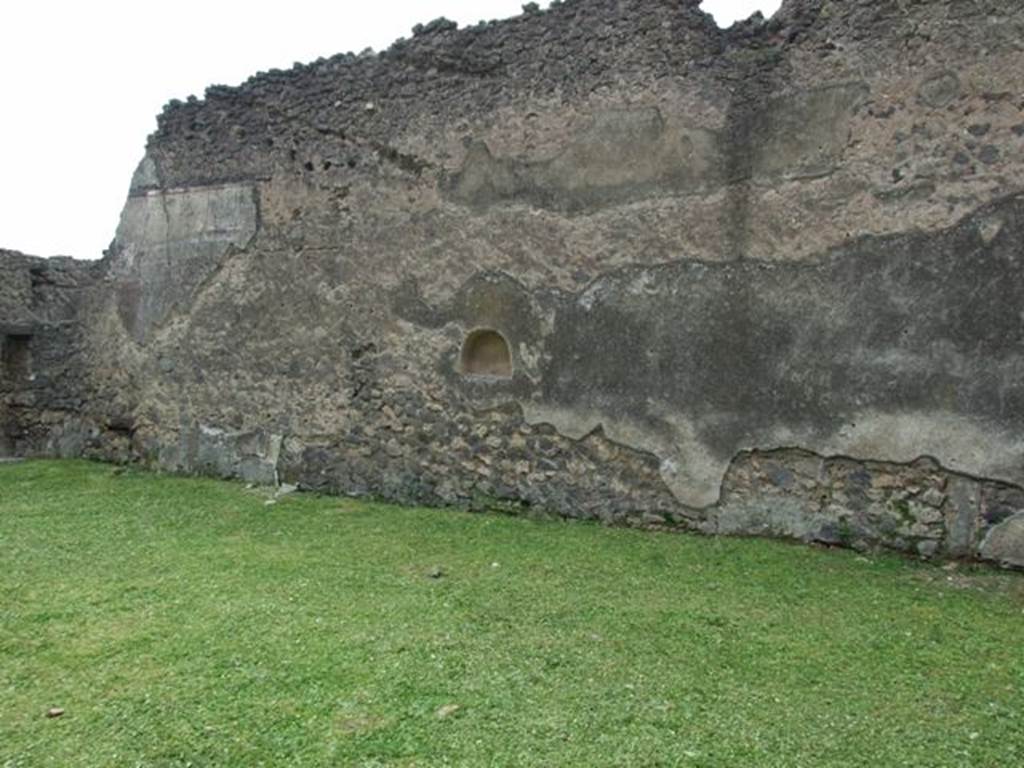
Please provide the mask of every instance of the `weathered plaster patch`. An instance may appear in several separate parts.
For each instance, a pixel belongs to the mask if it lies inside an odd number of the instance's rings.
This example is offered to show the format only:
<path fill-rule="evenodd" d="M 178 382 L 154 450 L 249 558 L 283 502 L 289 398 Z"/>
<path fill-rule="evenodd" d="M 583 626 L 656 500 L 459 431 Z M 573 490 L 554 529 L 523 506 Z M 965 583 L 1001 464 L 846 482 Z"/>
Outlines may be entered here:
<path fill-rule="evenodd" d="M 589 123 L 554 157 L 543 161 L 494 155 L 485 139 L 476 141 L 447 185 L 449 197 L 460 203 L 482 208 L 502 202 L 523 202 L 539 207 L 572 212 L 623 203 L 661 193 L 688 195 L 706 194 L 729 183 L 750 179 L 810 179 L 829 174 L 838 162 L 849 139 L 849 124 L 852 111 L 868 89 L 861 83 L 833 85 L 781 96 L 738 116 L 725 132 L 666 119 L 656 107 L 609 110 L 592 115 Z"/>
<path fill-rule="evenodd" d="M 742 152 L 748 148 L 752 155 L 751 174 L 754 178 L 812 179 L 827 175 L 836 168 L 850 139 L 850 121 L 854 109 L 869 91 L 864 83 L 843 83 L 797 92 L 771 100 L 765 107 L 748 118 L 749 124 L 739 128 L 749 144 L 745 147 L 741 145 L 731 150 Z"/>
<path fill-rule="evenodd" d="M 137 341 L 144 341 L 150 329 L 164 321 L 173 307 L 188 300 L 194 292 L 220 264 L 231 248 L 244 248 L 255 235 L 258 227 L 258 210 L 253 186 L 248 183 L 212 187 L 151 191 L 129 198 L 122 215 L 113 246 L 114 257 L 110 264 L 111 273 L 120 281 L 119 305 L 123 322 Z"/>
<path fill-rule="evenodd" d="M 1024 439 L 1019 430 L 1008 430 L 998 424 L 956 413 L 937 411 L 902 411 L 872 409 L 855 413 L 848 424 L 824 439 L 807 437 L 806 445 L 814 451 L 828 455 L 846 455 L 861 459 L 876 459 L 900 463 L 909 463 L 923 456 L 936 457 L 944 467 L 960 473 L 1024 484 Z"/>
<path fill-rule="evenodd" d="M 467 154 L 462 167 L 449 182 L 449 195 L 458 202 L 478 207 L 513 201 L 526 202 L 540 207 L 572 211 L 616 203 L 666 190 L 692 194 L 721 183 L 718 141 L 714 131 L 667 122 L 657 108 L 609 110 L 592 116 L 590 123 L 557 155 L 549 160 L 533 161 L 510 157 L 495 157 L 485 141 L 477 141 Z"/>
<path fill-rule="evenodd" d="M 717 460 L 696 438 L 697 431 L 684 414 L 671 412 L 667 409 L 658 409 L 661 420 L 657 425 L 643 423 L 620 412 L 577 409 L 533 402 L 522 402 L 525 422 L 534 426 L 550 423 L 561 435 L 578 441 L 599 429 L 609 439 L 625 447 L 654 455 L 660 460 L 660 471 L 662 479 L 682 505 L 694 509 L 701 509 L 715 504 L 719 497 L 721 481 L 730 462 Z"/>
<path fill-rule="evenodd" d="M 154 159 L 148 153 L 139 164 L 136 169 L 133 175 L 130 186 L 130 195 L 133 196 L 160 187 L 160 181 L 157 167 Z"/>
<path fill-rule="evenodd" d="M 1017 312 L 1006 312 L 1024 286 L 1012 264 L 1014 249 L 1001 238 L 985 245 L 977 233 L 978 220 L 1020 220 L 1021 199 L 1011 198 L 945 232 L 879 241 L 868 239 L 815 265 L 713 264 L 681 262 L 654 268 L 628 269 L 608 275 L 559 304 L 554 329 L 546 339 L 539 391 L 525 407 L 528 420 L 549 422 L 573 438 L 601 426 L 612 439 L 660 457 L 666 482 L 684 505 L 703 508 L 717 502 L 722 478 L 733 457 L 741 451 L 798 445 L 819 454 L 905 462 L 932 455 L 950 470 L 1019 484 L 1024 482 L 1024 442 L 1021 438 L 1024 360 L 1018 342 L 1024 332 Z M 965 262 L 954 254 L 973 253 Z"/>

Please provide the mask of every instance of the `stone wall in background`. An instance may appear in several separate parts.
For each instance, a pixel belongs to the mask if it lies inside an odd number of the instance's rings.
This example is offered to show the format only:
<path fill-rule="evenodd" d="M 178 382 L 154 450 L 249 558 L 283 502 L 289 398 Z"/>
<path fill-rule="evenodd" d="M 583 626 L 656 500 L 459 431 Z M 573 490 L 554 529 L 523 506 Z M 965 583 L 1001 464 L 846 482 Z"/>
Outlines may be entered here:
<path fill-rule="evenodd" d="M 407 502 L 534 511 L 613 523 L 734 535 L 762 535 L 1024 566 L 1024 62 L 1024 8 L 1015 0 L 787 0 L 776 17 L 720 31 L 694 0 L 572 0 L 464 30 L 439 19 L 379 55 L 344 54 L 167 105 L 140 165 L 110 253 L 94 268 L 64 266 L 61 275 L 84 275 L 65 323 L 28 311 L 23 277 L 0 287 L 0 320 L 64 328 L 70 386 L 39 385 L 63 407 L 24 401 L 24 387 L 4 389 L 7 450 L 141 461 L 149 466 Z M 19 257 L 2 256 L 0 267 L 22 276 Z"/>
<path fill-rule="evenodd" d="M 90 393 L 85 383 L 85 369 L 90 363 L 79 318 L 87 302 L 86 294 L 97 284 L 102 265 L 65 258 L 43 259 L 0 249 L 0 457 L 21 456 L 79 456 L 89 436 L 82 420 Z"/>

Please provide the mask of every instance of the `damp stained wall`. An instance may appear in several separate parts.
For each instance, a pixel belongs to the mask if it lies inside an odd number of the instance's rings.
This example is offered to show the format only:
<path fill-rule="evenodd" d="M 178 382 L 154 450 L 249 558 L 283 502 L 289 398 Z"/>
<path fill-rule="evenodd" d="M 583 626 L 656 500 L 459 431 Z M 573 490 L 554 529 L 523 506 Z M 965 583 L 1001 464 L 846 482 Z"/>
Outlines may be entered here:
<path fill-rule="evenodd" d="M 345 55 L 254 77 L 238 88 L 210 87 L 204 99 L 167 105 L 135 176 L 115 241 L 76 317 L 85 351 L 81 407 L 49 431 L 83 454 L 126 457 L 160 467 L 421 503 L 533 507 L 569 516 L 718 533 L 753 533 L 1024 564 L 1024 347 L 1024 277 L 1024 10 L 1016 0 L 788 0 L 774 19 L 719 30 L 694 0 L 569 0 L 548 10 L 462 30 L 440 19 L 380 55 Z M 464 345 L 482 331 L 507 343 L 508 359 L 480 374 L 466 367 Z"/>

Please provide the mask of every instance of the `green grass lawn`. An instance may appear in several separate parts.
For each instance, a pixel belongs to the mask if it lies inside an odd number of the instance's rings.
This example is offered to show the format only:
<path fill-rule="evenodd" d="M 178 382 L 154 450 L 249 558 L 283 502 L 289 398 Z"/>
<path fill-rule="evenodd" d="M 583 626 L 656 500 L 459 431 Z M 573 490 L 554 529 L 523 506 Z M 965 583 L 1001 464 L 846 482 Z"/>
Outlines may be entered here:
<path fill-rule="evenodd" d="M 904 560 L 746 540 L 723 540 L 298 496 L 267 506 L 265 493 L 222 482 L 165 477 L 78 462 L 33 462 L 0 466 L 0 766 L 741 766 L 745 768 L 825 766 L 1014 768 L 1024 763 L 1024 577 L 961 568 L 955 572 Z M 67 710 L 61 718 L 47 719 L 51 706 Z"/>

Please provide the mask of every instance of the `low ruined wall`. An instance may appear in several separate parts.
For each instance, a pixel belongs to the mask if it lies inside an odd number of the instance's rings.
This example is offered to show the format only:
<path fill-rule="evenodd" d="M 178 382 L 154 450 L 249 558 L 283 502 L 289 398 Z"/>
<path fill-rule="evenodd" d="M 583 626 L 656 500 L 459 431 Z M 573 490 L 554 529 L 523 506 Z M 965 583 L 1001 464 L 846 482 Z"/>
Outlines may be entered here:
<path fill-rule="evenodd" d="M 80 317 L 87 302 L 86 295 L 97 283 L 98 265 L 66 258 L 43 259 L 0 249 L 0 456 L 82 455 L 89 436 L 83 418 L 92 393 L 86 383 L 87 353 Z"/>
<path fill-rule="evenodd" d="M 882 546 L 927 557 L 971 557 L 1024 566 L 1024 281 L 1018 265 L 1024 254 L 1024 11 L 1016 0 L 948 2 L 789 0 L 773 20 L 719 31 L 694 0 L 569 0 L 546 11 L 463 30 L 435 21 L 380 55 L 342 55 L 168 105 L 146 150 L 94 297 L 82 307 L 85 454 L 136 459 L 158 467 L 417 503 L 523 508 L 615 523 L 743 535 L 771 535 L 857 547 Z"/>

